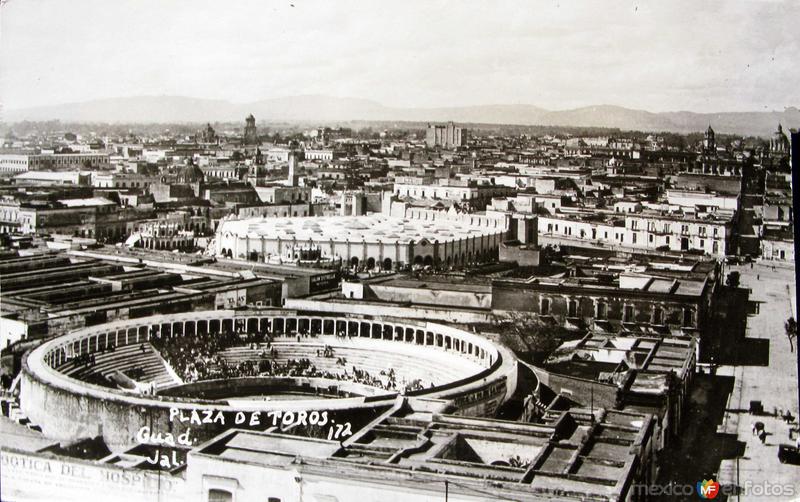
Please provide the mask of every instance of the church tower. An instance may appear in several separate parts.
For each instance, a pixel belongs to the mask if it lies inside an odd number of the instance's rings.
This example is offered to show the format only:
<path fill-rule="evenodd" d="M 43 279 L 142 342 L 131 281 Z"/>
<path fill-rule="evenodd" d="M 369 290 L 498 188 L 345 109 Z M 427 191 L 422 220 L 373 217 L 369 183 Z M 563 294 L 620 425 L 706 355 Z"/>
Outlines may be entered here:
<path fill-rule="evenodd" d="M 293 187 L 298 187 L 298 177 L 296 172 L 297 154 L 294 150 L 290 150 L 288 157 L 288 163 L 289 165 L 287 185 Z"/>
<path fill-rule="evenodd" d="M 246 122 L 243 141 L 244 145 L 253 145 L 258 144 L 258 138 L 254 115 L 250 114 L 246 119 Z"/>
<path fill-rule="evenodd" d="M 703 150 L 709 153 L 712 153 L 716 151 L 715 133 L 711 126 L 709 125 L 704 137 L 703 144 Z"/>
<path fill-rule="evenodd" d="M 777 130 L 773 135 L 769 142 L 770 152 L 771 155 L 788 155 L 791 147 L 789 140 L 785 133 L 783 131 L 782 126 L 779 122 Z"/>

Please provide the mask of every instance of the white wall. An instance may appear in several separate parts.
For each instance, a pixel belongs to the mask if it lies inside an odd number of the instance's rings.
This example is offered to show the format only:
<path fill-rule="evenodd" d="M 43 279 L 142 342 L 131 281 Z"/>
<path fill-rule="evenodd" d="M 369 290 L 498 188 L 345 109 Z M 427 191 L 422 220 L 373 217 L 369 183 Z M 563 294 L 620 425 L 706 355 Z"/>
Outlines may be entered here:
<path fill-rule="evenodd" d="M 10 319 L 4 318 L 0 318 L 0 348 L 4 348 L 21 339 L 27 338 L 27 324 L 20 321 Z"/>

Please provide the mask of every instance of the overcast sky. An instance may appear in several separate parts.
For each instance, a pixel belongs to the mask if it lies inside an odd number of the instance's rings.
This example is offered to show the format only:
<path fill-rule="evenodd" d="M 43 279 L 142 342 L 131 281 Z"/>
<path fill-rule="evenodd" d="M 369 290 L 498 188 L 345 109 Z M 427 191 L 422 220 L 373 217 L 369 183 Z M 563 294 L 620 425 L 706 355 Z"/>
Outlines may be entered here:
<path fill-rule="evenodd" d="M 704 112 L 779 109 L 800 105 L 800 0 L 706 1 L 518 1 L 404 1 L 215 0 L 8 0 L 0 10 L 0 97 L 6 109 L 84 101 L 97 98 L 150 95 L 176 95 L 244 102 L 308 93 L 371 99 L 389 106 L 414 107 L 522 103 L 557 109 L 596 104 L 610 104 L 659 111 L 688 110 Z"/>

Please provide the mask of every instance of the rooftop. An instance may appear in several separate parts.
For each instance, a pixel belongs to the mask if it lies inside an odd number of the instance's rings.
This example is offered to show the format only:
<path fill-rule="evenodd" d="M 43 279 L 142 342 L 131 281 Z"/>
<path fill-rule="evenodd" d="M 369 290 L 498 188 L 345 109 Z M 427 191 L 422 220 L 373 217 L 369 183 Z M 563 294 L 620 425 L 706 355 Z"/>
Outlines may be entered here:
<path fill-rule="evenodd" d="M 580 340 L 567 341 L 552 353 L 546 363 L 548 369 L 564 374 L 583 378 L 598 379 L 620 382 L 627 381 L 621 377 L 630 370 L 637 370 L 630 390 L 645 392 L 661 392 L 667 385 L 665 374 L 671 372 L 682 378 L 695 351 L 695 342 L 691 339 L 600 335 L 590 333 Z"/>
<path fill-rule="evenodd" d="M 52 180 L 57 179 L 68 180 L 72 180 L 76 178 L 80 175 L 85 175 L 89 173 L 83 173 L 76 171 L 26 171 L 13 177 L 18 180 Z"/>
<path fill-rule="evenodd" d="M 623 274 L 617 275 L 610 270 L 606 277 L 597 276 L 567 277 L 562 275 L 554 277 L 531 277 L 526 279 L 510 278 L 495 279 L 492 284 L 510 286 L 519 286 L 533 288 L 578 288 L 586 290 L 614 290 L 619 291 L 624 290 L 640 292 L 644 294 L 668 295 L 696 297 L 702 296 L 706 286 L 706 280 L 698 280 L 681 278 L 668 280 L 655 277 L 637 276 L 642 282 L 635 285 L 629 281 L 630 277 Z"/>
<path fill-rule="evenodd" d="M 90 197 L 92 198 L 69 199 L 58 200 L 59 202 L 65 206 L 70 207 L 88 207 L 93 206 L 116 205 L 115 203 L 105 198 L 101 197 Z"/>
<path fill-rule="evenodd" d="M 221 222 L 217 231 L 218 234 L 232 233 L 236 235 L 257 238 L 263 236 L 274 239 L 305 241 L 362 241 L 391 243 L 428 240 L 442 242 L 458 240 L 502 232 L 500 228 L 472 227 L 459 221 L 443 220 L 424 220 L 394 217 L 390 217 L 380 214 L 361 216 L 296 217 L 290 218 L 255 218 L 235 220 L 228 220 Z"/>
<path fill-rule="evenodd" d="M 475 281 L 469 282 L 462 279 L 458 280 L 445 276 L 433 276 L 422 278 L 415 278 L 404 275 L 393 274 L 389 276 L 369 278 L 361 281 L 374 286 L 414 289 L 427 289 L 440 291 L 444 290 L 449 291 L 467 292 L 474 293 L 491 293 L 491 285 L 487 283 L 480 283 Z"/>
<path fill-rule="evenodd" d="M 374 423 L 342 442 L 290 436 L 282 434 L 240 430 L 228 431 L 199 447 L 192 454 L 220 460 L 246 463 L 268 469 L 307 471 L 323 476 L 384 483 L 395 482 L 430 489 L 431 484 L 451 480 L 453 495 L 460 492 L 474 494 L 481 490 L 489 490 L 497 497 L 509 496 L 519 500 L 552 500 L 555 493 L 558 499 L 622 500 L 643 446 L 650 433 L 651 416 L 645 413 L 599 410 L 596 414 L 563 412 L 550 424 L 535 424 L 438 414 L 415 408 L 416 404 L 407 401 L 402 407 L 395 407 Z"/>

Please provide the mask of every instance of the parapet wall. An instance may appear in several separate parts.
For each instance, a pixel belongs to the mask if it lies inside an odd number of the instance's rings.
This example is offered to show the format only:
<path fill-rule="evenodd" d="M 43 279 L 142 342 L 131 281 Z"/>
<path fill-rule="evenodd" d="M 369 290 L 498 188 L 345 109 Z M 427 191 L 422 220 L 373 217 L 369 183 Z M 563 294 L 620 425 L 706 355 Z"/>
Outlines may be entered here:
<path fill-rule="evenodd" d="M 272 412 L 280 415 L 278 426 L 282 425 L 283 414 L 290 413 L 328 412 L 328 422 L 354 422 L 352 427 L 365 425 L 394 402 L 394 394 L 372 400 L 362 397 L 335 399 L 310 399 L 274 402 L 240 403 L 236 406 L 199 399 L 184 399 L 173 397 L 120 395 L 89 384 L 83 389 L 70 389 L 48 383 L 34 375 L 26 363 L 20 385 L 21 407 L 32 422 L 40 426 L 46 436 L 62 441 L 70 441 L 80 438 L 101 435 L 110 446 L 127 447 L 142 441 L 137 436 L 145 426 L 152 433 L 172 434 L 175 438 L 186 433 L 191 445 L 199 444 L 232 427 L 266 430 L 274 423 Z M 311 432 L 323 435 L 318 430 Z"/>

